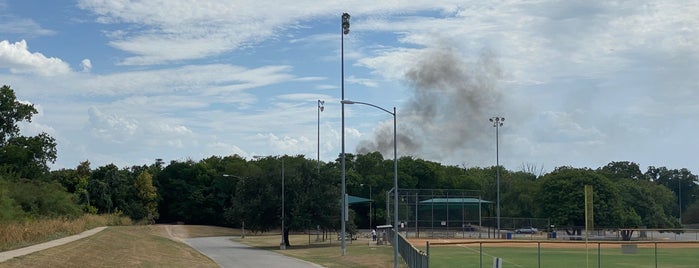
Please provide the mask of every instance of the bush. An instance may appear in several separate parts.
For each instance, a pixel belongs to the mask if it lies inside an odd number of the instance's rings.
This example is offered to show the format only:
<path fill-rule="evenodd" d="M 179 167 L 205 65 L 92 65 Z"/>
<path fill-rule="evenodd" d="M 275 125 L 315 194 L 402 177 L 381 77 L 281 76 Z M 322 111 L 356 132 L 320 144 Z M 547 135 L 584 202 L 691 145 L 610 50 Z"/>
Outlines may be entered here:
<path fill-rule="evenodd" d="M 82 209 L 75 203 L 71 194 L 66 192 L 64 188 L 57 182 L 48 182 L 33 180 L 20 180 L 15 182 L 5 182 L 7 189 L 7 197 L 15 201 L 13 203 L 20 207 L 23 212 L 33 218 L 52 218 L 61 217 L 76 218 L 82 214 Z"/>

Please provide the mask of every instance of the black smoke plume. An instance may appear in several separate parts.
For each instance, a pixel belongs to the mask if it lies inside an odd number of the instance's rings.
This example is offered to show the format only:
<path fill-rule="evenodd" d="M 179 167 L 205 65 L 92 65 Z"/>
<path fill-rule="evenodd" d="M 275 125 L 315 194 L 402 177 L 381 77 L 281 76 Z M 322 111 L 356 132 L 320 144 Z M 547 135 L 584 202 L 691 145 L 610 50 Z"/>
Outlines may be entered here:
<path fill-rule="evenodd" d="M 412 95 L 408 105 L 397 110 L 398 134 L 398 155 L 417 155 L 425 158 L 439 160 L 454 154 L 463 155 L 464 159 L 474 157 L 468 155 L 483 147 L 490 146 L 489 139 L 492 126 L 488 121 L 490 117 L 498 115 L 498 108 L 502 101 L 502 97 L 496 86 L 502 75 L 502 71 L 494 55 L 487 52 L 481 53 L 477 60 L 470 62 L 465 61 L 463 56 L 445 41 L 443 45 L 423 51 L 414 64 L 404 75 Z M 386 157 L 393 157 L 393 123 L 386 122 L 375 131 L 373 139 L 361 141 L 357 149 L 358 153 L 378 151 Z"/>

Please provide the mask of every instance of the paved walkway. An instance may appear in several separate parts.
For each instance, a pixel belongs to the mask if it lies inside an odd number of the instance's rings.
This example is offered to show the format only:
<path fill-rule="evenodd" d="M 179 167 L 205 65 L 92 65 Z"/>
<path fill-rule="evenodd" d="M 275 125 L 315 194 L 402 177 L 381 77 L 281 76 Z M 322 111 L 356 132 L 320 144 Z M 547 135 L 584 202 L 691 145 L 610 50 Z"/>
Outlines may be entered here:
<path fill-rule="evenodd" d="M 287 256 L 271 251 L 263 249 L 259 249 L 232 241 L 230 236 L 224 237 L 206 237 L 183 239 L 189 245 L 210 258 L 222 267 L 227 268 L 262 267 L 308 268 L 317 268 L 322 266 Z"/>
<path fill-rule="evenodd" d="M 93 229 L 85 231 L 79 234 L 54 240 L 47 242 L 19 249 L 2 252 L 0 252 L 0 262 L 3 262 L 13 258 L 22 256 L 26 255 L 42 250 L 65 244 L 71 242 L 90 236 L 103 230 L 108 227 L 98 227 Z"/>

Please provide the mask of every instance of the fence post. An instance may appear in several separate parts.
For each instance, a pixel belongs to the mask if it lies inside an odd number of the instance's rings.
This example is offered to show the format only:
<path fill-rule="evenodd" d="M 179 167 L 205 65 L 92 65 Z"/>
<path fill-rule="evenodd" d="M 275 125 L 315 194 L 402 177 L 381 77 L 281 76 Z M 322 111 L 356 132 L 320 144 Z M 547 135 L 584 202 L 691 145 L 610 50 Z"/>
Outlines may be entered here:
<path fill-rule="evenodd" d="M 540 246 L 541 242 L 537 242 L 538 254 L 537 253 L 538 257 L 538 267 L 541 268 L 541 248 Z"/>
<path fill-rule="evenodd" d="M 601 268 L 601 243 L 598 242 L 598 268 Z"/>
<path fill-rule="evenodd" d="M 483 242 L 479 242 L 479 247 L 480 263 L 480 268 L 483 268 L 483 248 L 482 246 Z"/>
<path fill-rule="evenodd" d="M 429 241 L 426 241 L 426 268 L 429 268 L 429 255 L 430 255 L 429 251 L 430 249 L 429 245 Z"/>
<path fill-rule="evenodd" d="M 655 267 L 657 268 L 658 266 L 658 262 L 657 247 L 657 242 L 654 243 L 655 259 Z"/>

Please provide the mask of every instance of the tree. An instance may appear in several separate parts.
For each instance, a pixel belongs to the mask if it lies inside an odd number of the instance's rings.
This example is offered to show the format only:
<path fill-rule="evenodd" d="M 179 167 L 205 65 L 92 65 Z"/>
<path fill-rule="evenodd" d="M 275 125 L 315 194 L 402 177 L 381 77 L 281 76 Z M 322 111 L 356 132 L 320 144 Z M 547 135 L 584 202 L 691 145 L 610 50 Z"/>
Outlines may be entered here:
<path fill-rule="evenodd" d="M 14 92 L 9 86 L 5 85 L 0 88 L 0 146 L 5 146 L 8 140 L 19 135 L 19 130 L 18 123 L 24 121 L 30 122 L 33 115 L 37 113 L 37 111 L 33 105 L 19 102 Z"/>
<path fill-rule="evenodd" d="M 134 218 L 140 218 L 147 217 L 149 221 L 154 220 L 158 218 L 157 203 L 157 189 L 153 185 L 152 176 L 146 169 L 139 174 L 135 180 L 133 185 L 136 197 L 135 203 L 136 203 L 138 214 L 130 215 Z"/>
<path fill-rule="evenodd" d="M 682 218 L 684 223 L 687 224 L 698 224 L 699 222 L 699 202 L 695 202 L 686 209 L 687 210 L 683 212 Z"/>
<path fill-rule="evenodd" d="M 579 236 L 581 228 L 585 224 L 584 211 L 584 185 L 593 185 L 594 213 L 595 226 L 604 227 L 636 227 L 640 222 L 629 221 L 636 218 L 623 208 L 618 188 L 608 179 L 588 169 L 564 168 L 557 168 L 554 172 L 544 175 L 541 179 L 536 201 L 539 205 L 538 216 L 551 218 L 551 223 L 560 226 L 570 226 Z"/>
<path fill-rule="evenodd" d="M 49 172 L 48 163 L 53 163 L 57 156 L 55 139 L 45 133 L 41 133 L 37 136 L 29 137 L 21 136 L 18 124 L 23 121 L 31 122 L 32 116 L 38 112 L 33 105 L 23 103 L 17 100 L 14 92 L 10 87 L 5 85 L 0 88 L 0 172 L 5 173 L 11 173 L 20 178 L 28 178 L 32 179 L 37 178 Z"/>
<path fill-rule="evenodd" d="M 679 216 L 679 212 L 685 210 L 688 205 L 695 202 L 697 194 L 699 194 L 699 188 L 697 184 L 699 180 L 698 176 L 693 174 L 687 168 L 679 169 L 668 169 L 665 167 L 658 167 L 650 166 L 646 172 L 645 175 L 648 179 L 656 183 L 664 186 L 674 192 L 676 197 L 675 208 L 672 214 Z"/>
<path fill-rule="evenodd" d="M 597 172 L 606 177 L 613 180 L 618 179 L 625 179 L 638 180 L 647 179 L 641 171 L 637 163 L 625 161 L 620 162 L 611 162 L 605 166 L 597 169 Z"/>

